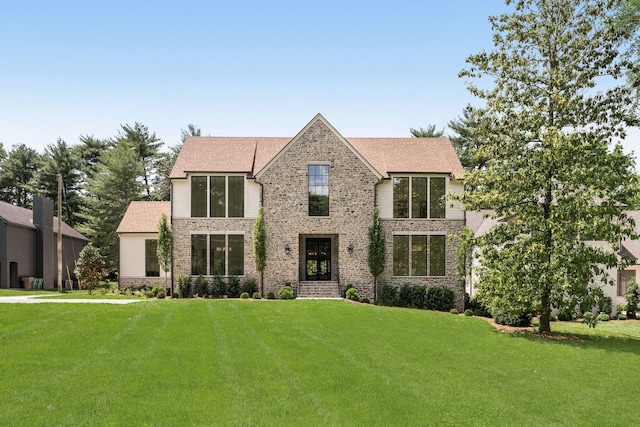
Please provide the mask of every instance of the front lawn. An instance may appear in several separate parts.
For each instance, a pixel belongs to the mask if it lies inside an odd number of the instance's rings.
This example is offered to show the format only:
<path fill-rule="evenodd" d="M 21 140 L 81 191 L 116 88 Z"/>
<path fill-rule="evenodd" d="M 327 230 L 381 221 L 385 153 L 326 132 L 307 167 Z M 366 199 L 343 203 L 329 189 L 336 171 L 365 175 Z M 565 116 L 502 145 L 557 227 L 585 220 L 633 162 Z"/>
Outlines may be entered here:
<path fill-rule="evenodd" d="M 330 301 L 173 300 L 121 306 L 77 304 L 10 304 L 0 306 L 0 425 L 508 425 L 613 425 L 634 424 L 640 416 L 640 409 L 628 392 L 638 375 L 640 339 L 591 335 L 585 341 L 541 339 L 529 336 L 497 333 L 485 320 L 442 313 Z"/>

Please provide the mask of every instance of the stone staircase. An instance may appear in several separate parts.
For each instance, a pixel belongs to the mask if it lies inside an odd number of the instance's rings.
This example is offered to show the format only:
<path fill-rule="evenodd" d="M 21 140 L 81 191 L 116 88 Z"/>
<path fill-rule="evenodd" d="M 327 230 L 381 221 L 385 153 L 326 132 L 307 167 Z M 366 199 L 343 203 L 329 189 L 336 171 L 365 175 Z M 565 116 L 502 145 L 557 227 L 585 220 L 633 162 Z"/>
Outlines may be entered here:
<path fill-rule="evenodd" d="M 297 298 L 322 298 L 326 299 L 335 298 L 341 298 L 341 294 L 338 282 L 330 281 L 307 281 L 303 282 L 299 282 Z"/>

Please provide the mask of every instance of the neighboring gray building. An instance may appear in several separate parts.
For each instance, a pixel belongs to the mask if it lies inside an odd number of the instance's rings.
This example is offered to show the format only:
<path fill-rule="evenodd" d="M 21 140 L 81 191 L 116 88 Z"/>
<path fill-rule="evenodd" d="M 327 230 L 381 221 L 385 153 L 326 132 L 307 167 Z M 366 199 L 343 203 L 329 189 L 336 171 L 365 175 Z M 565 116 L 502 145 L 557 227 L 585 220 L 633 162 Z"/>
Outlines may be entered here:
<path fill-rule="evenodd" d="M 57 253 L 58 219 L 53 216 L 53 202 L 40 197 L 34 197 L 34 211 L 0 201 L 0 288 L 18 288 L 23 287 L 23 278 L 33 277 L 43 279 L 44 288 L 57 288 L 57 268 L 58 264 Z M 84 246 L 88 243 L 88 239 L 65 223 L 62 223 L 63 249 L 63 280 L 73 279 L 73 271 L 80 252 Z"/>

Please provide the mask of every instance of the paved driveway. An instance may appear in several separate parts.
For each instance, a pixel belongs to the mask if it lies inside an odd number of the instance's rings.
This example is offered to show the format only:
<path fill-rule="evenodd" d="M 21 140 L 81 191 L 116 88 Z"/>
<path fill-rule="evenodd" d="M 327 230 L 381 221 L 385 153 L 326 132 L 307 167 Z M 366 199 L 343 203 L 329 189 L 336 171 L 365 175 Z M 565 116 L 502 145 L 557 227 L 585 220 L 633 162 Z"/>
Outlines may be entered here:
<path fill-rule="evenodd" d="M 132 300 L 124 299 L 69 299 L 59 298 L 46 294 L 39 295 L 9 296 L 0 297 L 0 303 L 79 303 L 102 304 L 127 304 L 145 301 L 149 301 L 149 299 L 130 299 Z M 38 298 L 43 296 L 49 298 Z"/>

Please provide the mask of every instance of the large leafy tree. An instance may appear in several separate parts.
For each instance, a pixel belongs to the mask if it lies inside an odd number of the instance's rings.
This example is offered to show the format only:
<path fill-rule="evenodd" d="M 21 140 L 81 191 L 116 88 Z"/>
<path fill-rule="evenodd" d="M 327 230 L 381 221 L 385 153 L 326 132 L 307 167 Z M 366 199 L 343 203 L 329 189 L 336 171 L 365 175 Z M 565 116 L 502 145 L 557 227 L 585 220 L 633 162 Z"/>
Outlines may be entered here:
<path fill-rule="evenodd" d="M 79 231 L 89 238 L 105 258 L 108 271 L 114 271 L 117 260 L 117 237 L 115 232 L 130 202 L 142 199 L 143 185 L 137 180 L 143 173 L 142 166 L 137 155 L 127 140 L 121 140 L 110 150 L 101 155 L 101 162 L 97 164 L 95 174 L 87 183 L 87 199 L 81 213 L 84 223 L 79 227 Z"/>
<path fill-rule="evenodd" d="M 73 147 L 74 154 L 78 160 L 81 177 L 81 181 L 85 182 L 93 177 L 96 171 L 97 165 L 100 161 L 101 155 L 111 147 L 109 142 L 89 135 L 82 135 L 79 139 L 81 143 Z"/>
<path fill-rule="evenodd" d="M 40 154 L 35 150 L 23 144 L 14 145 L 5 158 L 0 164 L 0 200 L 17 205 L 22 207 L 31 208 L 34 191 L 34 186 L 40 163 Z"/>
<path fill-rule="evenodd" d="M 515 9 L 512 13 L 490 17 L 495 47 L 493 51 L 472 55 L 467 60 L 469 67 L 461 72 L 461 76 L 470 80 L 468 86 L 471 93 L 486 101 L 486 108 L 473 110 L 481 152 L 488 160 L 485 168 L 466 174 L 467 191 L 463 197 L 465 208 L 472 210 L 491 208 L 505 221 L 478 240 L 484 268 L 478 296 L 492 309 L 516 312 L 535 311 L 540 312 L 540 332 L 550 332 L 550 310 L 568 295 L 584 300 L 589 298 L 598 281 L 611 282 L 604 269 L 620 265 L 616 252 L 619 240 L 633 235 L 633 223 L 620 208 L 633 194 L 631 183 L 635 180 L 633 159 L 624 154 L 615 138 L 624 138 L 626 126 L 633 123 L 630 87 L 616 84 L 634 65 L 620 56 L 620 49 L 628 33 L 616 26 L 611 12 L 620 2 L 609 0 L 507 0 Z M 485 76 L 492 80 L 490 84 L 476 85 L 476 80 Z M 594 245 L 587 243 L 593 239 L 609 244 Z M 606 76 L 605 87 L 596 86 Z"/>

